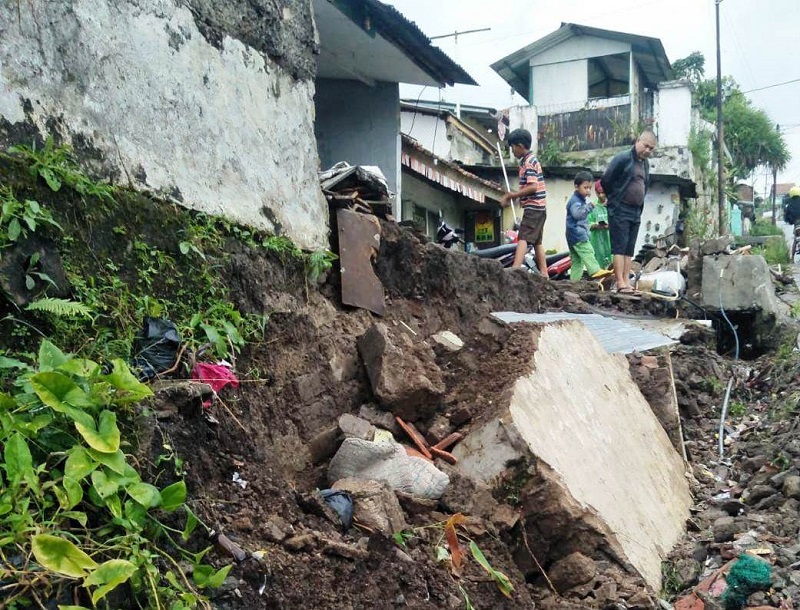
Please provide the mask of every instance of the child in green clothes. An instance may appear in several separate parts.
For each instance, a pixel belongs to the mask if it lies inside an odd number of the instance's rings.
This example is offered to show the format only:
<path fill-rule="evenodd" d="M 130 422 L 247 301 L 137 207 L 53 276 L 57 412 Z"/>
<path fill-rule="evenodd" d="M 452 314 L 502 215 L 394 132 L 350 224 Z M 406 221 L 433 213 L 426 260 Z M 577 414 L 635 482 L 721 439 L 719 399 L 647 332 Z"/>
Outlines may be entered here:
<path fill-rule="evenodd" d="M 567 203 L 566 228 L 566 236 L 571 258 L 570 279 L 575 282 L 581 279 L 585 267 L 589 275 L 594 279 L 604 277 L 613 273 L 601 269 L 595 258 L 593 249 L 589 241 L 589 232 L 587 217 L 594 207 L 593 203 L 588 201 L 588 197 L 591 191 L 593 176 L 588 172 L 582 171 L 577 173 L 574 180 L 575 192 Z"/>
<path fill-rule="evenodd" d="M 610 266 L 612 262 L 612 257 L 608 224 L 608 211 L 606 207 L 606 196 L 598 179 L 594 186 L 597 199 L 594 209 L 589 214 L 587 218 L 590 232 L 590 241 L 593 248 L 596 260 L 601 267 L 606 268 Z"/>

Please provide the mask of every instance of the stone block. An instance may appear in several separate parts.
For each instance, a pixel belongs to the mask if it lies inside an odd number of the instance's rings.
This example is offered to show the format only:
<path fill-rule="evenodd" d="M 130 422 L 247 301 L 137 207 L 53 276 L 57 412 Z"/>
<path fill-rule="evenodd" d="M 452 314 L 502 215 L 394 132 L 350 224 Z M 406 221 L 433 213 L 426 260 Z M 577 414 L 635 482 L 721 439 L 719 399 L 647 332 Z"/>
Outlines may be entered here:
<path fill-rule="evenodd" d="M 800 499 L 800 476 L 792 475 L 784 478 L 782 489 L 784 496 L 794 499 Z"/>
<path fill-rule="evenodd" d="M 595 577 L 596 571 L 596 567 L 593 560 L 579 552 L 574 552 L 555 563 L 548 571 L 548 575 L 554 586 L 559 592 L 563 592 L 574 587 L 587 583 Z"/>
<path fill-rule="evenodd" d="M 713 311 L 720 311 L 720 301 L 725 312 L 762 312 L 770 314 L 778 314 L 778 304 L 767 263 L 763 257 L 754 255 L 750 256 L 731 255 L 716 258 L 707 256 L 703 259 L 702 290 L 702 306 Z"/>
<path fill-rule="evenodd" d="M 711 239 L 706 241 L 701 245 L 700 250 L 704 256 L 708 256 L 727 252 L 728 248 L 733 242 L 732 236 L 722 236 L 717 238 Z"/>
<path fill-rule="evenodd" d="M 392 411 L 395 415 L 412 422 L 429 417 L 440 404 L 445 388 L 441 371 L 435 362 L 435 357 L 431 348 L 425 342 L 414 342 L 410 337 L 400 334 L 392 334 L 385 324 L 377 323 L 358 339 L 358 348 L 366 367 L 373 391 L 383 408 Z"/>
<path fill-rule="evenodd" d="M 373 440 L 375 432 L 375 427 L 366 420 L 346 413 L 340 416 L 338 420 L 338 427 L 342 434 L 346 438 L 357 438 L 368 441 Z"/>
<path fill-rule="evenodd" d="M 441 331 L 441 332 L 434 334 L 431 338 L 435 343 L 450 352 L 459 352 L 464 346 L 464 342 L 456 335 L 450 331 Z"/>

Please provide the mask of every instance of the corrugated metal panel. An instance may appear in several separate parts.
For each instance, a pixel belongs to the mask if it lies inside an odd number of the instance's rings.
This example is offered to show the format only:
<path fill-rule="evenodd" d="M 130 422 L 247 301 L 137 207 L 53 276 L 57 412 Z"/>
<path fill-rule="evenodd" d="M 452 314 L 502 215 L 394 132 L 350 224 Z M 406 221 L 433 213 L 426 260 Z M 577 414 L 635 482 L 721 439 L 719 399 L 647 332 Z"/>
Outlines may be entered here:
<path fill-rule="evenodd" d="M 642 352 L 655 348 L 675 344 L 676 341 L 662 334 L 646 330 L 612 317 L 607 317 L 596 314 L 578 314 L 562 312 L 556 312 L 540 314 L 527 314 L 512 312 L 492 312 L 493 316 L 506 323 L 528 322 L 537 323 L 547 323 L 562 320 L 577 320 L 583 323 L 608 353 L 629 353 L 635 351 Z"/>

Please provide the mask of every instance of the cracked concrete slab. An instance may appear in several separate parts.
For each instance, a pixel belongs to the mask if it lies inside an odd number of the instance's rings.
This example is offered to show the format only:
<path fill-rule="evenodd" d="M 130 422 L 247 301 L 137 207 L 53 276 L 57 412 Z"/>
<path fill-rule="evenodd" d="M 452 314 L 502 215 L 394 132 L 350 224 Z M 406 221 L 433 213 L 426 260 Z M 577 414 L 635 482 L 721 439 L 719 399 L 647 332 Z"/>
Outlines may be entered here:
<path fill-rule="evenodd" d="M 576 551 L 595 558 L 612 558 L 656 589 L 660 586 L 661 562 L 682 535 L 691 500 L 683 461 L 631 377 L 625 356 L 608 353 L 583 325 L 573 320 L 549 323 L 519 325 L 518 333 L 530 333 L 531 356 L 526 369 L 496 403 L 495 417 L 474 427 L 453 452 L 460 461 L 457 468 L 463 474 L 494 485 L 514 486 L 513 495 L 527 524 L 528 542 L 549 564 Z"/>

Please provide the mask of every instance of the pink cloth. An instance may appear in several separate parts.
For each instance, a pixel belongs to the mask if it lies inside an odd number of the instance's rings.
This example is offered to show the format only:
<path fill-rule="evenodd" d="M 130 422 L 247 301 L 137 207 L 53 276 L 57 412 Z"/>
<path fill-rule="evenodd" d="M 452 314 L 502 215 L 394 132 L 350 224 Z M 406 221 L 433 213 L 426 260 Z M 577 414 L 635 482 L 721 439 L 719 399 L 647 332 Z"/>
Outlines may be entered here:
<path fill-rule="evenodd" d="M 238 388 L 240 384 L 238 379 L 232 371 L 227 367 L 222 365 L 206 363 L 197 363 L 191 372 L 191 378 L 206 383 L 211 386 L 215 394 L 227 385 Z M 208 400 L 203 403 L 204 408 L 209 408 L 213 400 Z"/>

